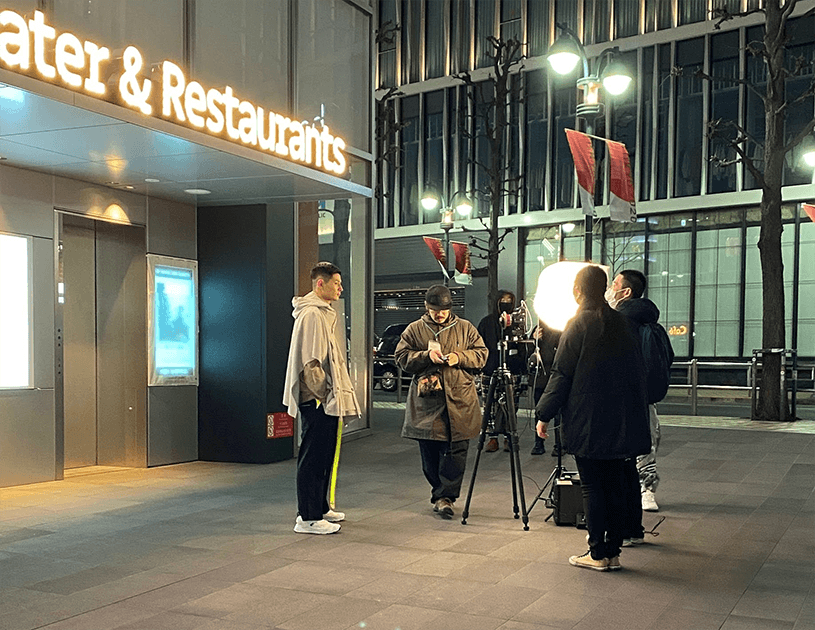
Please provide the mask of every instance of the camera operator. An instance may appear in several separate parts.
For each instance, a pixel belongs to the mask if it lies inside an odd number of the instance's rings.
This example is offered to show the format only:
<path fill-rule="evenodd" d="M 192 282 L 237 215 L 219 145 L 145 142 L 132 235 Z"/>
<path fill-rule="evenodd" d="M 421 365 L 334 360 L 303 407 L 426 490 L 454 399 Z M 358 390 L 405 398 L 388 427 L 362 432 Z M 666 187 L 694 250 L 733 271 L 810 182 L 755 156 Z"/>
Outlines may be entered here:
<path fill-rule="evenodd" d="M 532 337 L 535 342 L 535 349 L 529 359 L 529 374 L 530 386 L 533 391 L 534 400 L 536 404 L 543 393 L 549 380 L 554 359 L 561 333 L 547 326 L 544 322 L 539 320 L 538 324 L 532 332 Z M 536 434 L 535 439 L 535 444 L 531 452 L 532 455 L 540 455 L 545 453 L 545 440 Z M 551 455 L 557 456 L 557 451 L 554 447 Z"/>
<path fill-rule="evenodd" d="M 482 371 L 482 381 L 484 389 L 493 373 L 500 365 L 499 341 L 510 334 L 512 326 L 503 326 L 500 318 L 513 313 L 516 307 L 516 298 L 513 292 L 503 289 L 498 292 L 497 304 L 498 314 L 491 313 L 481 319 L 477 328 L 489 352 L 487 361 Z M 519 377 L 525 372 L 526 364 L 526 353 L 524 349 L 524 344 L 514 344 L 510 343 L 506 355 L 507 368 L 514 377 Z M 489 440 L 484 449 L 487 452 L 494 452 L 498 450 L 498 439 L 493 436 Z M 515 392 L 515 404 L 517 409 L 520 388 L 516 387 Z M 508 453 L 509 447 L 506 438 L 504 438 L 504 451 Z"/>

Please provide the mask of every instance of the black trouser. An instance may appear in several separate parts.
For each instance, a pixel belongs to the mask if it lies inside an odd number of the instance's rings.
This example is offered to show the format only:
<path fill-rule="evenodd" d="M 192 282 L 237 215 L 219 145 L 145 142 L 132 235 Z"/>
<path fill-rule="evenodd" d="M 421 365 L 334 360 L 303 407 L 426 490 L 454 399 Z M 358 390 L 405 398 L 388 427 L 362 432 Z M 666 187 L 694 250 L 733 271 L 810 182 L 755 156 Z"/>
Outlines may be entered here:
<path fill-rule="evenodd" d="M 625 520 L 623 530 L 623 538 L 644 538 L 644 529 L 642 523 L 642 506 L 641 489 L 636 457 L 632 457 L 624 461 L 624 478 L 625 488 L 624 492 L 625 500 Z"/>
<path fill-rule="evenodd" d="M 327 496 L 337 437 L 338 417 L 326 415 L 323 405 L 317 406 L 314 400 L 299 405 L 302 426 L 301 441 L 297 465 L 297 490 L 298 512 L 304 521 L 321 520 L 329 508 Z"/>
<path fill-rule="evenodd" d="M 457 474 L 453 477 L 446 477 L 441 474 L 440 469 L 443 454 L 448 449 L 448 442 L 418 439 L 422 463 L 423 472 L 432 489 L 430 502 L 434 503 L 441 498 L 447 498 L 454 502 L 459 497 L 465 470 L 469 440 L 453 441 L 451 446 L 453 461 Z"/>
<path fill-rule="evenodd" d="M 589 545 L 592 558 L 596 560 L 618 556 L 622 542 L 625 517 L 625 475 L 624 471 L 625 463 L 624 459 L 606 460 L 599 460 L 575 457 L 581 482 L 587 528 L 589 533 Z"/>

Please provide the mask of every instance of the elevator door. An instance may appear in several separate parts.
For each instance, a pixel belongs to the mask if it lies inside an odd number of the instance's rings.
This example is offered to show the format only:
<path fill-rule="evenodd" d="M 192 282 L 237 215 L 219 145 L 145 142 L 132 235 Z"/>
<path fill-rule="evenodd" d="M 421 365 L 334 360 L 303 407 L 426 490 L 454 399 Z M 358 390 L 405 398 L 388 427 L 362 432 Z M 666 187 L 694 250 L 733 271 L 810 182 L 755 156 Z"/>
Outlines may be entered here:
<path fill-rule="evenodd" d="M 62 257 L 64 288 L 64 394 L 65 468 L 94 465 L 146 467 L 146 285 L 145 234 L 143 228 L 96 221 L 64 215 L 62 223 Z"/>

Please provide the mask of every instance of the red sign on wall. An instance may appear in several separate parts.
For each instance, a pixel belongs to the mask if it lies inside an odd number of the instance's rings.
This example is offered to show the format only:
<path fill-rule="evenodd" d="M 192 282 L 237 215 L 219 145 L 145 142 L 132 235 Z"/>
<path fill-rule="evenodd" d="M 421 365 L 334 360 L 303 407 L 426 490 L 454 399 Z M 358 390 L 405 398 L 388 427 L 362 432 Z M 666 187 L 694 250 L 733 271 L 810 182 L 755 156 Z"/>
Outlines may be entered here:
<path fill-rule="evenodd" d="M 287 437 L 293 437 L 294 433 L 294 419 L 285 412 L 267 413 L 267 439 L 273 439 Z"/>

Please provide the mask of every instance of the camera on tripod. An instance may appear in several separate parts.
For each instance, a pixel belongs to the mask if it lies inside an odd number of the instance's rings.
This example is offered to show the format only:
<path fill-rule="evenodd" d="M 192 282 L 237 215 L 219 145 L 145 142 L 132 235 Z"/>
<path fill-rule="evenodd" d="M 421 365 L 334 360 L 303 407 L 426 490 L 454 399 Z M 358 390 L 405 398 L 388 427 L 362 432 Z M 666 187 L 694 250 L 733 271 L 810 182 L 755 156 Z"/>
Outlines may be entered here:
<path fill-rule="evenodd" d="M 517 340 L 524 339 L 527 335 L 527 324 L 530 314 L 524 301 L 513 311 L 501 313 L 499 319 L 504 335 L 504 339 Z"/>

